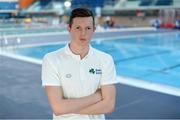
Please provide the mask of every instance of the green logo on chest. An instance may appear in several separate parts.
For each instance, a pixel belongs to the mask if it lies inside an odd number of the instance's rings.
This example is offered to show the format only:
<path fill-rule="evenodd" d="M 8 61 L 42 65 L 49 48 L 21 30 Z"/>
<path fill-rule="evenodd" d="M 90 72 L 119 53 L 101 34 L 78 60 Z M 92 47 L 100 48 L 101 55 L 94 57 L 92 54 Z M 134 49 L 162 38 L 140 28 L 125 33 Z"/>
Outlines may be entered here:
<path fill-rule="evenodd" d="M 95 71 L 92 67 L 89 71 L 89 73 L 94 74 L 95 74 Z"/>

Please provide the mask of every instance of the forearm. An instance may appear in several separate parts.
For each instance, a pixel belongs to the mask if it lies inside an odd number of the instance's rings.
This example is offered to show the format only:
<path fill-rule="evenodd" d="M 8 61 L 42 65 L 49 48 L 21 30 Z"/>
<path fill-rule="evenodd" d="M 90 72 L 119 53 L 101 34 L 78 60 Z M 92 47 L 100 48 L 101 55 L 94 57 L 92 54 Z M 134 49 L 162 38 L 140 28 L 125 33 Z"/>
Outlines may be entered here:
<path fill-rule="evenodd" d="M 90 115 L 97 114 L 102 114 L 109 113 L 113 111 L 114 106 L 112 106 L 109 104 L 107 104 L 107 102 L 102 100 L 102 101 L 99 102 L 89 106 L 77 112 L 77 114 L 92 114 Z"/>
<path fill-rule="evenodd" d="M 61 102 L 59 106 L 61 112 L 59 113 L 62 114 L 74 113 L 83 109 L 94 104 L 95 104 L 99 101 L 101 100 L 95 96 L 97 95 L 94 94 L 86 97 L 85 97 L 74 99 L 63 99 L 59 102 Z"/>
<path fill-rule="evenodd" d="M 91 95 L 85 97 L 73 99 L 64 99 L 62 93 L 62 88 L 60 87 L 56 87 L 46 86 L 45 88 L 48 98 L 50 104 L 54 114 L 57 115 L 67 114 L 70 113 L 74 113 L 81 110 L 82 109 L 98 102 L 101 100 L 101 96 L 99 92 L 97 92 Z"/>
<path fill-rule="evenodd" d="M 114 110 L 115 104 L 115 100 L 116 96 L 115 98 L 116 94 L 115 96 L 116 92 L 115 87 L 114 85 L 106 85 L 101 87 L 102 95 L 102 99 L 101 101 L 87 107 L 77 112 L 77 113 L 82 114 L 91 114 L 89 115 L 96 114 L 101 114 L 110 113 Z"/>

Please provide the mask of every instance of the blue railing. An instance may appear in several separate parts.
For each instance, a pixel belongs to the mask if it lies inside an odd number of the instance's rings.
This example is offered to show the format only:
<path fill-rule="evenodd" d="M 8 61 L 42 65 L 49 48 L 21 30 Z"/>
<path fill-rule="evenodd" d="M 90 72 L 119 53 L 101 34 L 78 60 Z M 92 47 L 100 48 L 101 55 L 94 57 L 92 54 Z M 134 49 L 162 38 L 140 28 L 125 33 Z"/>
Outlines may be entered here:
<path fill-rule="evenodd" d="M 166 5 L 164 6 L 171 5 L 172 5 L 173 1 L 174 0 L 156 0 L 158 1 L 154 4 L 157 6 Z"/>
<path fill-rule="evenodd" d="M 138 5 L 143 6 L 150 6 L 153 2 L 153 0 L 141 0 L 140 4 Z"/>
<path fill-rule="evenodd" d="M 103 7 L 104 0 L 73 0 L 71 1 L 72 7 L 73 8 L 74 8 L 82 6 L 89 7 L 90 8 Z"/>
<path fill-rule="evenodd" d="M 15 10 L 17 5 L 17 2 L 0 2 L 0 10 Z"/>

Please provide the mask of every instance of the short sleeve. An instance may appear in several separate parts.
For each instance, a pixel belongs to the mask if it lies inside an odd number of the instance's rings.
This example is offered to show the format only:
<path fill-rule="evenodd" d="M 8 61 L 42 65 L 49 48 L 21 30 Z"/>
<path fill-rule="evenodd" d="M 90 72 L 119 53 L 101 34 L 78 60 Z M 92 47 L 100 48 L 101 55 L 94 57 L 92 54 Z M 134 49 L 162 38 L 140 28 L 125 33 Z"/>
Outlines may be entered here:
<path fill-rule="evenodd" d="M 105 59 L 103 59 L 102 64 L 102 72 L 101 85 L 103 85 L 114 84 L 119 83 L 119 82 L 116 77 L 116 72 L 114 62 L 111 56 L 109 54 L 108 57 Z"/>
<path fill-rule="evenodd" d="M 59 74 L 58 76 L 58 71 L 54 64 L 52 60 L 53 60 L 52 58 L 50 59 L 51 56 L 47 55 L 43 58 L 42 67 L 42 71 L 41 76 L 42 82 L 42 86 L 61 86 L 60 79 Z"/>

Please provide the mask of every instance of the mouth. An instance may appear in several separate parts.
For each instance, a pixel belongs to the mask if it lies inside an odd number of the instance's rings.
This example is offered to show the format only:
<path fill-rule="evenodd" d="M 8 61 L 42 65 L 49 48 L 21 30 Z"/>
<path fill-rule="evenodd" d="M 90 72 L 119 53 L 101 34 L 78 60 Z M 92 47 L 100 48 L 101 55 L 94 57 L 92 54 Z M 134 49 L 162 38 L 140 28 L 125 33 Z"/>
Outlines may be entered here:
<path fill-rule="evenodd" d="M 80 41 L 86 41 L 86 39 L 84 38 L 80 38 Z"/>

